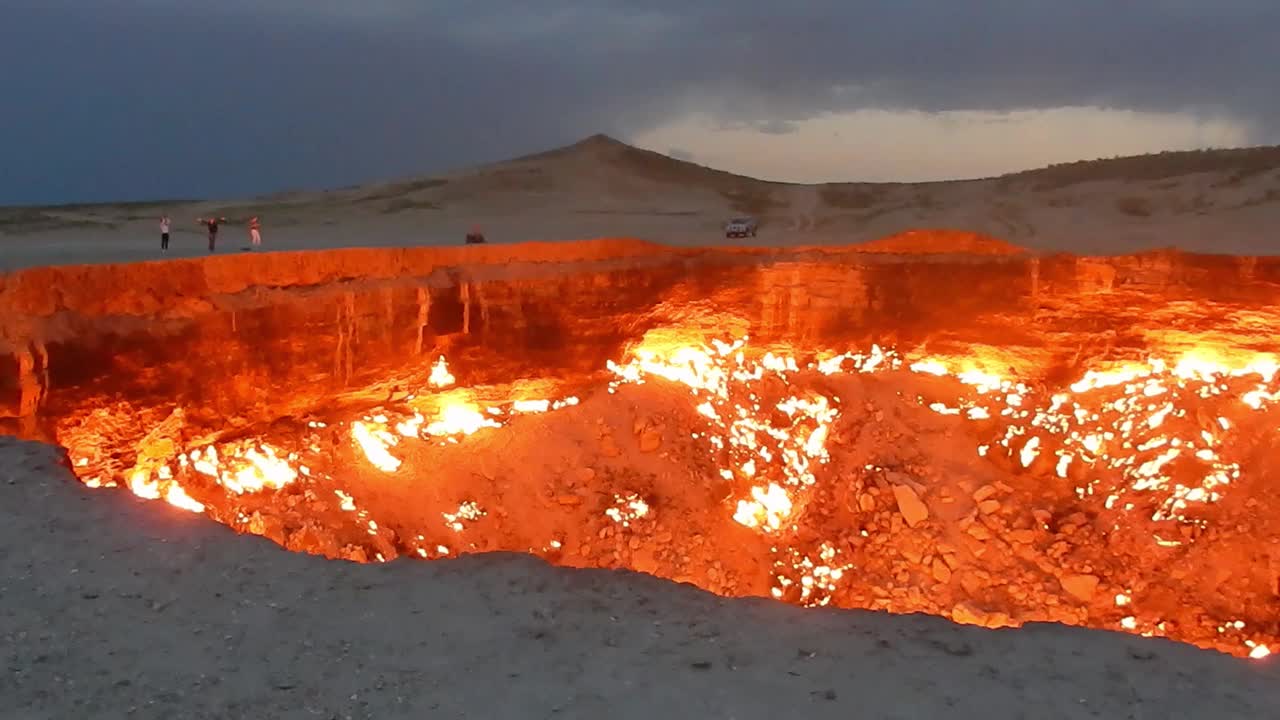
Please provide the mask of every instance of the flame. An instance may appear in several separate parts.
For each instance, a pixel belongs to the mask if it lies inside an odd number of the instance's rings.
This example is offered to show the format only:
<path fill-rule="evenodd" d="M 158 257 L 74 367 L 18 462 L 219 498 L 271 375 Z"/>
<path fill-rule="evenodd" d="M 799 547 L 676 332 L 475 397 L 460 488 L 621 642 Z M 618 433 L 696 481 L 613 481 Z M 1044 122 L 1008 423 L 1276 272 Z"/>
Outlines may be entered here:
<path fill-rule="evenodd" d="M 546 412 L 550 409 L 551 401 L 543 399 L 541 400 L 519 400 L 514 402 L 512 406 L 514 412 L 531 413 L 541 413 Z"/>
<path fill-rule="evenodd" d="M 387 431 L 381 424 L 371 420 L 369 422 L 353 421 L 351 428 L 352 436 L 362 450 L 367 460 L 376 467 L 384 472 L 391 473 L 396 471 L 401 465 L 401 460 L 391 455 L 387 448 L 397 443 L 396 437 Z"/>
<path fill-rule="evenodd" d="M 1240 465 L 1223 457 L 1223 435 L 1232 425 L 1220 416 L 1212 427 L 1203 427 L 1187 422 L 1188 413 L 1180 398 L 1206 400 L 1226 394 L 1243 381 L 1253 385 L 1239 394 L 1241 404 L 1260 411 L 1280 396 L 1280 388 L 1272 388 L 1278 366 L 1274 356 L 1262 354 L 1234 356 L 1205 349 L 1182 354 L 1171 363 L 1158 358 L 1100 370 L 1089 370 L 1065 392 L 1032 401 L 1027 388 L 1015 385 L 1005 396 L 1003 408 L 970 404 L 969 418 L 984 419 L 994 414 L 1009 420 L 1005 434 L 996 443 L 1011 453 L 1016 452 L 1023 467 L 1028 467 L 1047 449 L 1057 458 L 1055 473 L 1066 478 L 1077 461 L 1088 471 L 1119 475 L 1122 485 L 1108 487 L 1095 475 L 1076 488 L 1081 498 L 1100 493 L 1107 497 L 1107 507 L 1130 511 L 1147 506 L 1153 520 L 1193 524 L 1203 523 L 1188 513 L 1194 506 L 1218 502 L 1225 488 L 1241 477 Z M 911 366 L 934 375 L 947 364 L 939 360 L 923 360 Z M 1199 481 L 1193 485 L 1173 480 L 1189 474 L 1190 468 L 1198 468 Z M 956 378 L 967 385 L 973 377 L 956 374 Z M 1174 422 L 1180 429 L 1165 431 Z"/>
<path fill-rule="evenodd" d="M 630 527 L 631 523 L 650 515 L 650 508 L 647 502 L 636 493 L 614 494 L 614 505 L 606 510 L 604 514 L 616 523 L 624 527 Z"/>
<path fill-rule="evenodd" d="M 447 526 L 456 532 L 462 532 L 466 527 L 466 523 L 475 521 L 488 514 L 481 509 L 475 501 L 468 500 L 460 503 L 456 511 L 452 513 L 441 513 Z"/>
<path fill-rule="evenodd" d="M 703 435 L 713 454 L 721 457 L 720 475 L 728 479 L 738 477 L 762 480 L 747 491 L 750 499 L 740 499 L 732 516 L 739 524 L 768 531 L 780 530 L 793 511 L 794 501 L 786 488 L 802 488 L 815 484 L 814 466 L 828 462 L 826 446 L 830 427 L 840 412 L 826 396 L 787 396 L 773 406 L 787 421 L 779 424 L 753 391 L 754 386 L 770 377 L 785 382 L 788 375 L 799 371 L 797 360 L 768 352 L 758 359 L 748 359 L 743 351 L 748 339 L 742 338 L 732 343 L 715 340 L 706 345 L 642 344 L 633 351 L 633 359 L 625 364 L 608 364 L 616 377 L 609 390 L 614 391 L 622 383 L 643 384 L 650 375 L 686 386 L 699 403 L 696 411 L 712 423 L 714 430 Z M 848 360 L 857 371 L 872 368 L 890 359 L 877 345 L 870 356 L 846 354 L 820 361 L 824 374 L 836 374 Z M 759 477 L 757 468 L 770 468 L 769 477 Z"/>
<path fill-rule="evenodd" d="M 775 483 L 770 483 L 766 489 L 758 486 L 751 488 L 751 500 L 739 500 L 733 518 L 737 522 L 748 527 L 758 527 L 768 530 L 778 530 L 791 513 L 793 506 L 790 498 L 785 490 Z"/>
<path fill-rule="evenodd" d="M 214 446 L 198 448 L 178 456 L 179 465 L 184 468 L 189 466 L 193 471 L 212 478 L 225 489 L 237 495 L 281 489 L 297 480 L 299 472 L 290 465 L 289 459 L 280 456 L 275 448 L 269 445 L 249 443 L 228 443 L 221 452 Z M 161 468 L 162 477 L 170 477 L 170 470 L 166 466 Z"/>
<path fill-rule="evenodd" d="M 457 379 L 450 372 L 444 356 L 440 356 L 436 363 L 433 366 L 428 381 L 430 386 L 438 388 L 444 388 L 453 385 Z"/>
<path fill-rule="evenodd" d="M 771 594 L 776 599 L 783 599 L 790 593 L 794 593 L 796 602 L 804 606 L 821 607 L 828 605 L 845 574 L 853 566 L 835 563 L 841 552 L 829 542 L 824 542 L 819 546 L 816 558 L 792 551 L 775 561 L 775 576 Z"/>
<path fill-rule="evenodd" d="M 475 404 L 467 402 L 455 402 L 447 405 L 441 410 L 440 418 L 426 425 L 422 432 L 431 436 L 470 435 L 485 427 L 496 428 L 502 426 L 498 422 L 486 417 Z"/>

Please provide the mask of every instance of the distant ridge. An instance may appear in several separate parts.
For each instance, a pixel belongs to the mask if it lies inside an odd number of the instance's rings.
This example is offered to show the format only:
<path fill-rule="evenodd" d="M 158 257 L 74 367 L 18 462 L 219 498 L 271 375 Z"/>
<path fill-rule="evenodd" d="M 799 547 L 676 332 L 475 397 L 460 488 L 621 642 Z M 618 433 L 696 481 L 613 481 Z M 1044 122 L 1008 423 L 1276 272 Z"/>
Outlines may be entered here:
<path fill-rule="evenodd" d="M 318 192 L 291 192 L 256 198 L 159 203 L 123 203 L 36 208 L 0 208 L 0 235 L 146 233 L 162 210 L 177 217 L 265 218 L 275 238 L 308 237 L 331 226 L 342 235 L 412 243 L 418 238 L 456 238 L 478 224 L 499 241 L 627 236 L 677 244 L 724 244 L 723 223 L 732 216 L 749 215 L 758 218 L 761 232 L 742 244 L 837 245 L 872 241 L 863 252 L 960 252 L 984 254 L 1050 250 L 1084 254 L 1107 254 L 1170 246 L 1244 255 L 1280 254 L 1275 228 L 1280 222 L 1280 146 L 1175 152 L 1068 163 L 985 179 L 915 183 L 840 182 L 805 184 L 765 181 L 642 149 L 605 134 L 594 134 L 571 144 L 510 160 L 439 174 Z"/>
<path fill-rule="evenodd" d="M 1088 182 L 1117 181 L 1154 181 L 1205 173 L 1226 174 L 1228 182 L 1236 182 L 1280 168 L 1280 145 L 1225 149 L 1186 150 L 1068 162 L 994 176 L 965 179 L 912 182 L 861 181 L 854 179 L 821 183 L 796 183 L 770 180 L 739 174 L 635 146 L 604 133 L 596 133 L 570 144 L 509 159 L 435 175 L 419 175 L 363 185 L 308 192 L 282 191 L 249 199 L 265 202 L 287 202 L 296 198 L 381 195 L 403 189 L 418 190 L 443 185 L 451 179 L 529 167 L 545 163 L 599 164 L 655 183 L 709 188 L 733 198 L 764 193 L 783 188 L 815 188 L 824 195 L 824 200 L 836 207 L 859 209 L 877 204 L 884 192 L 894 188 L 933 187 L 967 183 L 996 182 L 1001 188 L 1024 187 L 1043 192 Z M 140 201 L 125 203 L 106 202 L 40 206 L 49 210 L 89 210 L 95 207 L 138 207 L 149 211 L 160 206 L 201 202 L 197 199 Z M 739 202 L 743 211 L 768 211 L 757 202 Z M 0 211 L 16 212 L 23 208 L 0 206 Z"/>
<path fill-rule="evenodd" d="M 737 179 L 746 179 L 777 186 L 810 186 L 875 185 L 886 186 L 919 185 L 998 180 L 1007 182 L 1028 181 L 1061 186 L 1086 182 L 1113 180 L 1159 180 L 1182 175 L 1213 172 L 1237 173 L 1241 178 L 1280 168 L 1280 145 L 1219 149 L 1177 150 L 1137 155 L 1080 160 L 991 176 L 960 179 L 913 182 L 869 182 L 852 179 L 822 183 L 790 183 L 737 174 L 631 145 L 607 134 L 597 133 L 571 144 L 521 157 L 509 162 L 542 159 L 584 153 L 631 160 L 638 166 L 653 166 L 661 163 L 701 169 Z"/>

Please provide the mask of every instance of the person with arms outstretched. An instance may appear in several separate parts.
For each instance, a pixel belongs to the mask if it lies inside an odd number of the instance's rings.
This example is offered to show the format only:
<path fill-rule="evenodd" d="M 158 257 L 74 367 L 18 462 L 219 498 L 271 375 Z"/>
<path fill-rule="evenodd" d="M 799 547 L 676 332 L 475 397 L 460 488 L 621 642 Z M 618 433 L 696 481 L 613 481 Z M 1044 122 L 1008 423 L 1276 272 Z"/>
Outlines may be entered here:
<path fill-rule="evenodd" d="M 161 216 L 159 224 L 160 225 L 161 239 L 161 248 L 162 252 L 167 252 L 170 236 L 171 221 L 169 216 L 166 214 Z"/>
<path fill-rule="evenodd" d="M 214 252 L 215 250 L 217 235 L 220 223 L 226 222 L 226 218 L 211 217 L 209 218 L 198 218 L 197 222 L 204 225 L 207 229 L 208 235 L 208 252 Z"/>

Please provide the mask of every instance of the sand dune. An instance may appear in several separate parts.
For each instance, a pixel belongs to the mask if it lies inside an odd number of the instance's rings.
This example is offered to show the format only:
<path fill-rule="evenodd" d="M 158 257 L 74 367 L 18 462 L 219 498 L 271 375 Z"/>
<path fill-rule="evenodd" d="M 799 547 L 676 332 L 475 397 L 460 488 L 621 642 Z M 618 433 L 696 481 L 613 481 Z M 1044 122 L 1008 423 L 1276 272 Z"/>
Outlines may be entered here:
<path fill-rule="evenodd" d="M 217 213 L 233 221 L 223 234 L 223 250 L 238 251 L 245 243 L 243 221 L 261 215 L 268 249 L 453 244 L 473 225 L 479 225 L 494 242 L 628 236 L 679 245 L 723 244 L 721 224 L 733 214 L 754 214 L 762 220 L 761 234 L 749 241 L 762 245 L 820 245 L 870 241 L 919 228 L 947 228 L 990 236 L 1034 250 L 1108 254 L 1162 247 L 1236 254 L 1276 254 L 1280 244 L 1272 229 L 1280 220 L 1280 148 L 1184 152 L 1067 164 L 990 179 L 917 184 L 865 183 L 798 185 L 763 181 L 705 167 L 633 147 L 604 136 L 594 136 L 574 145 L 501 163 L 441 175 L 324 192 L 288 193 L 248 200 L 67 206 L 39 208 L 0 208 L 1 268 L 55 263 L 147 259 L 157 257 L 156 216 L 163 211 L 175 217 L 174 255 L 206 255 L 198 216 Z"/>

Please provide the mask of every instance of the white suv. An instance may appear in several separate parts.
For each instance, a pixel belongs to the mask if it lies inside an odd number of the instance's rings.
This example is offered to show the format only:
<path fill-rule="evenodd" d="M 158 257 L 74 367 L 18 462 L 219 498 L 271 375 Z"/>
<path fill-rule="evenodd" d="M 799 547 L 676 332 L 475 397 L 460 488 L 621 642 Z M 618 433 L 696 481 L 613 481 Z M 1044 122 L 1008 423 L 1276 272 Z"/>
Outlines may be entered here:
<path fill-rule="evenodd" d="M 745 217 L 731 219 L 725 226 L 725 236 L 728 238 L 756 236 L 758 224 L 755 218 Z"/>

